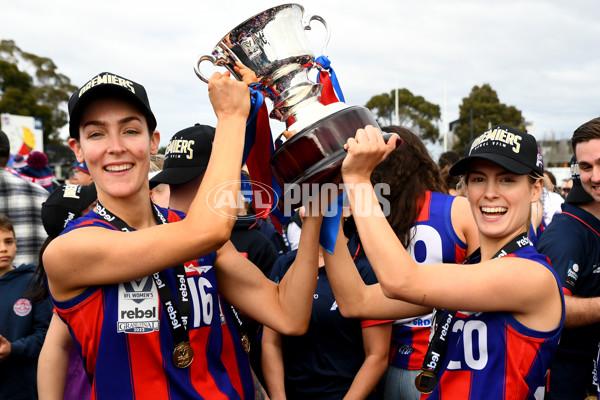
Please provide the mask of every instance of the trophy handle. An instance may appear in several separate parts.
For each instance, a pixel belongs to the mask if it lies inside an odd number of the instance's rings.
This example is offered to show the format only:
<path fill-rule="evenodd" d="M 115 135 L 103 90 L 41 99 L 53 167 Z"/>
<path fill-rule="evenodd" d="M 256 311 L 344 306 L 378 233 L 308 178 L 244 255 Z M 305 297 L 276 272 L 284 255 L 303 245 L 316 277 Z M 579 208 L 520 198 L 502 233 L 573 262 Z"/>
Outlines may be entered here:
<path fill-rule="evenodd" d="M 228 62 L 228 60 L 221 55 L 217 57 L 210 55 L 204 55 L 199 58 L 195 66 L 194 65 L 194 70 L 199 79 L 208 84 L 209 79 L 205 77 L 202 73 L 200 69 L 200 64 L 204 61 L 209 61 L 215 66 L 220 66 L 226 68 L 230 72 L 232 76 L 238 80 L 242 80 L 238 74 Z"/>
<path fill-rule="evenodd" d="M 322 48 L 321 52 L 323 56 L 327 56 L 326 52 L 326 48 L 329 42 L 330 38 L 330 31 L 326 22 L 323 18 L 317 15 L 311 15 L 304 20 L 307 21 L 303 23 L 303 28 L 306 30 L 311 30 L 310 23 L 314 20 L 316 20 L 322 23 L 326 30 L 326 39 Z"/>
<path fill-rule="evenodd" d="M 200 64 L 204 61 L 210 61 L 213 65 L 217 65 L 218 61 L 217 58 L 211 55 L 204 55 L 199 58 L 195 66 L 194 65 L 194 70 L 199 79 L 206 83 L 210 82 L 209 81 L 202 73 L 200 69 Z"/>

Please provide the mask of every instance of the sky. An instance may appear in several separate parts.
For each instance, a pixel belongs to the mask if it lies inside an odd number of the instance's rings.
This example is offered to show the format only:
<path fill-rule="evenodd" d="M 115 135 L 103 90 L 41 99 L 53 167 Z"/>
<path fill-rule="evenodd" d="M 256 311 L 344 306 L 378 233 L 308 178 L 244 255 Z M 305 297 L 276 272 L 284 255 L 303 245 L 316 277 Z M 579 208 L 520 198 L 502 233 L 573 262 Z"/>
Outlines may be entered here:
<path fill-rule="evenodd" d="M 363 105 L 373 96 L 402 87 L 441 107 L 444 124 L 440 123 L 440 131 L 444 133 L 446 123 L 458 118 L 460 104 L 474 86 L 488 83 L 497 93 L 501 103 L 517 107 L 531 125 L 528 130 L 539 139 L 568 139 L 576 127 L 600 114 L 600 1 L 434 0 L 407 1 L 403 0 L 307 0 L 301 2 L 306 16 L 318 15 L 326 21 L 331 35 L 327 51 L 349 105 Z M 215 125 L 216 119 L 208 98 L 207 85 L 196 77 L 193 68 L 200 55 L 209 54 L 221 38 L 243 21 L 267 9 L 285 3 L 235 0 L 164 1 L 106 0 L 99 2 L 52 0 L 10 1 L 10 6 L 2 7 L 1 39 L 12 39 L 24 51 L 52 59 L 60 72 L 69 77 L 74 85 L 79 86 L 100 72 L 109 71 L 143 84 L 147 90 L 164 147 L 174 133 L 195 123 Z M 321 55 L 326 33 L 322 26 L 315 20 L 306 33 L 316 57 Z M 203 63 L 202 67 L 208 75 L 213 71 Z M 284 126 L 273 122 L 274 131 Z"/>

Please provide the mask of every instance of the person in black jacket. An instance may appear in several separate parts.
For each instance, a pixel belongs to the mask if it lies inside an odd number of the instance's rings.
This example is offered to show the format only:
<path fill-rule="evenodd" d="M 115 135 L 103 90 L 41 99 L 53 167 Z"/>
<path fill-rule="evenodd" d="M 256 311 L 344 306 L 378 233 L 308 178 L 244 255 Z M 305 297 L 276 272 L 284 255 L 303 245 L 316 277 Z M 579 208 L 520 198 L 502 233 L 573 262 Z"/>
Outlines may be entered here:
<path fill-rule="evenodd" d="M 600 314 L 596 311 L 600 302 L 600 221 L 600 196 L 594 196 L 598 173 L 597 163 L 600 158 L 600 118 L 595 118 L 583 124 L 574 131 L 571 142 L 575 154 L 571 161 L 571 188 L 562 207 L 562 213 L 555 216 L 536 245 L 536 249 L 550 259 L 552 267 L 558 275 L 565 295 L 565 325 L 555 357 L 550 367 L 550 374 L 547 384 L 545 400 L 562 400 L 583 399 L 590 390 L 589 384 L 592 380 L 600 333 Z"/>
<path fill-rule="evenodd" d="M 50 301 L 38 302 L 32 302 L 25 295 L 30 285 L 31 278 L 35 268 L 33 264 L 23 264 L 18 267 L 13 265 L 17 244 L 12 223 L 7 217 L 0 215 L 0 398 L 4 400 L 17 399 L 37 399 L 37 386 L 36 382 L 38 357 L 47 331 L 52 312 L 52 307 Z"/>

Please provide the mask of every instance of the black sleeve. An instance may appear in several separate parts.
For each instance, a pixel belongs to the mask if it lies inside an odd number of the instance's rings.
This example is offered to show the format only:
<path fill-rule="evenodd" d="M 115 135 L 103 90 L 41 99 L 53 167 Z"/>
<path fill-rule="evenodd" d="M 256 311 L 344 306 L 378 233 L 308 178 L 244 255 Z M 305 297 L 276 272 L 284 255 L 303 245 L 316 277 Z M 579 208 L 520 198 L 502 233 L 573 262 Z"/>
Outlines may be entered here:
<path fill-rule="evenodd" d="M 566 220 L 559 219 L 552 222 L 541 236 L 536 245 L 536 249 L 539 253 L 544 255 L 549 258 L 552 267 L 558 275 L 562 287 L 568 289 L 571 293 L 575 293 L 579 274 L 569 273 L 576 265 L 586 269 L 586 254 L 589 252 L 586 250 L 587 240 L 580 229 L 576 229 Z"/>
<path fill-rule="evenodd" d="M 279 254 L 273 243 L 264 235 L 260 232 L 256 230 L 257 235 L 257 239 L 249 255 L 249 259 L 261 270 L 266 277 L 270 277 L 273 266 L 279 255 Z"/>

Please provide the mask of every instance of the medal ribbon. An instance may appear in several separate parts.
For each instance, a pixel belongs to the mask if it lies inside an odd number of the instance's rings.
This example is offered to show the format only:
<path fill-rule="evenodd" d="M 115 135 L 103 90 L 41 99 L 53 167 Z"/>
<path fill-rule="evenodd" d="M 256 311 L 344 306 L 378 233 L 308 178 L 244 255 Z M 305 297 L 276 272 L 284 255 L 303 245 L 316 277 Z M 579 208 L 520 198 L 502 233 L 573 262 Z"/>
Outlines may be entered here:
<path fill-rule="evenodd" d="M 169 326 L 172 334 L 174 347 L 184 342 L 189 342 L 189 336 L 187 324 L 191 315 L 192 306 L 184 265 L 180 264 L 173 267 L 177 279 L 178 301 L 179 302 L 175 303 L 174 295 L 166 284 L 163 273 L 159 272 L 151 275 L 157 287 L 160 300 L 164 310 L 170 321 Z M 104 219 L 110 224 L 122 231 L 127 232 L 136 231 L 117 216 L 113 214 L 98 201 L 96 207 L 96 213 Z M 168 223 L 167 219 L 161 214 L 156 205 L 152 204 L 155 217 L 159 224 L 164 224 Z"/>
<path fill-rule="evenodd" d="M 416 388 L 423 393 L 431 393 L 437 384 L 437 378 L 439 370 L 447 350 L 447 341 L 452 324 L 457 312 L 439 309 L 435 309 L 432 321 L 432 330 L 433 334 L 430 340 L 427 352 L 424 359 L 421 370 L 415 381 Z M 532 245 L 526 233 L 521 233 L 514 238 L 499 250 L 491 259 L 497 259 L 512 253 L 525 246 Z M 468 264 L 481 257 L 480 249 L 478 248 L 461 263 Z"/>

